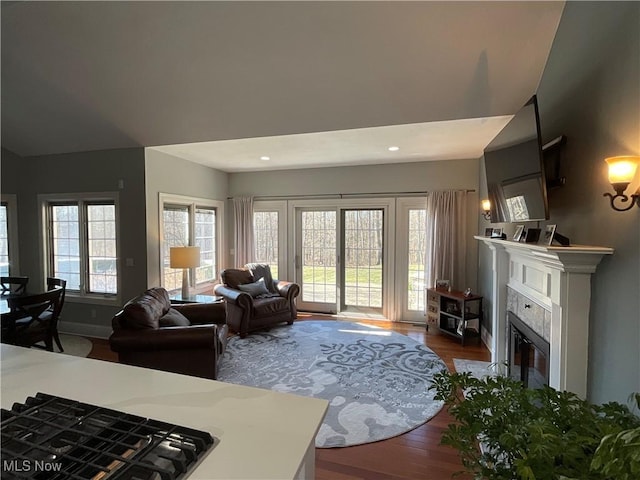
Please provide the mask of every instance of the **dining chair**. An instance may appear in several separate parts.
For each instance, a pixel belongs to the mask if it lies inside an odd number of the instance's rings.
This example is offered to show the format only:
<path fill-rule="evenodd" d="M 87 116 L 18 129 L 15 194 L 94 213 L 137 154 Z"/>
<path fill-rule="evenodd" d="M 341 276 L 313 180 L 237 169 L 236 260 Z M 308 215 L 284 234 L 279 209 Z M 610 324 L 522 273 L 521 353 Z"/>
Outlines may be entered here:
<path fill-rule="evenodd" d="M 53 326 L 52 334 L 55 341 L 60 351 L 60 352 L 64 352 L 60 339 L 57 327 L 57 324 L 59 320 L 59 316 L 62 311 L 65 299 L 66 291 L 66 287 L 67 281 L 63 279 L 54 277 L 47 277 L 47 290 L 52 290 L 56 288 L 62 288 L 62 293 L 59 299 L 59 306 L 58 304 L 59 313 L 58 318 Z"/>
<path fill-rule="evenodd" d="M 0 277 L 0 281 L 1 295 L 4 296 L 14 294 L 20 295 L 25 293 L 29 278 L 25 276 L 4 276 Z"/>
<path fill-rule="evenodd" d="M 2 342 L 22 346 L 43 348 L 49 351 L 53 351 L 54 332 L 60 312 L 60 298 L 62 294 L 62 288 L 56 288 L 46 292 L 33 295 L 28 295 L 9 297 L 7 300 L 11 313 L 3 317 Z M 38 344 L 44 341 L 44 346 Z"/>

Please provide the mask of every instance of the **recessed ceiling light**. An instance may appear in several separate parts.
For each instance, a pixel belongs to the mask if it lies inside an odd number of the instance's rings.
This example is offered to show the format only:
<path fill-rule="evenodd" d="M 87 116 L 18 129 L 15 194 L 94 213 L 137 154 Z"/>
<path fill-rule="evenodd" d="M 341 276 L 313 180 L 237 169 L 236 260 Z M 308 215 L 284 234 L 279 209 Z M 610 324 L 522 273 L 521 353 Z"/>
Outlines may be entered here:
<path fill-rule="evenodd" d="M 388 150 L 391 151 L 398 151 L 399 149 L 399 147 L 397 146 L 392 146 L 388 147 Z"/>
<path fill-rule="evenodd" d="M 262 156 L 261 155 L 260 160 L 266 161 L 270 160 L 270 157 L 268 156 Z"/>

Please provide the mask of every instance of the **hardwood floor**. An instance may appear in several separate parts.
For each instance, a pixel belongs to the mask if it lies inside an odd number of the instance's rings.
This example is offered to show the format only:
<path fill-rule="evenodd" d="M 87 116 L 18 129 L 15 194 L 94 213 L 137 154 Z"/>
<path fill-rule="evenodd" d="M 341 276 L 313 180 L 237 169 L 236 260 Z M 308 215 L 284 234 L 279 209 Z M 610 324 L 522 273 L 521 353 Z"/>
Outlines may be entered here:
<path fill-rule="evenodd" d="M 364 445 L 341 448 L 316 449 L 316 480 L 418 480 L 422 479 L 437 480 L 451 479 L 455 473 L 463 469 L 455 449 L 440 445 L 440 437 L 453 418 L 443 408 L 436 416 L 426 423 L 405 434 L 390 439 Z M 463 348 L 456 340 L 449 337 L 425 332 L 424 328 L 409 324 L 370 320 L 362 320 L 363 323 L 374 324 L 406 335 L 420 342 L 424 343 L 443 359 L 450 370 L 454 371 L 453 358 L 460 358 L 486 361 L 490 360 L 490 352 L 482 345 L 467 345 Z M 92 339 L 93 345 L 89 358 L 111 361 L 117 361 L 117 355 L 109 349 L 108 341 L 100 339 Z M 310 319 L 313 315 L 299 314 L 300 320 Z M 470 476 L 462 475 L 456 478 L 467 480 Z M 322 317 L 314 313 L 313 318 Z"/>

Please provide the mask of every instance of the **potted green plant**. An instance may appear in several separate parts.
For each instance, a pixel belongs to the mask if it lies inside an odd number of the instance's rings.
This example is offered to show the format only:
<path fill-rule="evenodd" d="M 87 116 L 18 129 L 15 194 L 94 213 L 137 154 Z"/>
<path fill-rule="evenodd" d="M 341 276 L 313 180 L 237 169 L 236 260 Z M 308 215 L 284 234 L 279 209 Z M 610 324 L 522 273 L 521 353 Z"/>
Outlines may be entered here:
<path fill-rule="evenodd" d="M 561 392 L 549 387 L 538 389 L 525 389 L 520 382 L 504 376 L 474 378 L 468 373 L 443 373 L 435 375 L 433 388 L 436 392 L 435 398 L 443 401 L 456 421 L 450 425 L 443 435 L 442 442 L 458 449 L 465 469 L 477 479 L 504 480 L 578 479 L 583 480 L 640 480 L 640 419 L 627 406 L 614 402 L 601 405 L 592 404 L 569 392 Z M 635 402 L 640 409 L 640 394 L 634 394 Z"/>

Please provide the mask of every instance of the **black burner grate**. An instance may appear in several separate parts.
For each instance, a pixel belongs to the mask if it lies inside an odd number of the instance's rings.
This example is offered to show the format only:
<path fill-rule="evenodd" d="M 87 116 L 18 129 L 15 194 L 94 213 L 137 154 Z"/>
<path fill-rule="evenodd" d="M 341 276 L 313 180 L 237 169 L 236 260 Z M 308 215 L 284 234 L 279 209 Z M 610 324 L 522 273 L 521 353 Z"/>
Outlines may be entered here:
<path fill-rule="evenodd" d="M 217 440 L 206 432 L 42 393 L 38 393 L 33 397 L 28 397 L 24 404 L 15 403 L 11 410 L 1 409 L 1 479 L 94 480 L 169 480 L 185 478 L 205 452 L 217 445 Z"/>

